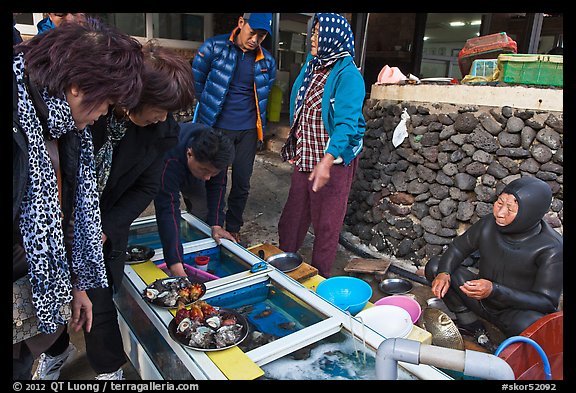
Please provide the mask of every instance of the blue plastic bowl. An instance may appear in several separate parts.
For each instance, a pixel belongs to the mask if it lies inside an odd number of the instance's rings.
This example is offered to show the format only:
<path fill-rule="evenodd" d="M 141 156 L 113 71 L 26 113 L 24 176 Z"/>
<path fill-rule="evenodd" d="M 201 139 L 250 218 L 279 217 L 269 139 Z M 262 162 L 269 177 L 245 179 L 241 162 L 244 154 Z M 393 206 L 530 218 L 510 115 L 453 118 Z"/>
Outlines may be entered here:
<path fill-rule="evenodd" d="M 358 278 L 347 276 L 339 276 L 325 279 L 317 286 L 316 293 L 323 298 L 343 310 L 349 312 L 354 315 L 361 311 L 366 306 L 372 295 L 372 288 L 368 283 Z"/>

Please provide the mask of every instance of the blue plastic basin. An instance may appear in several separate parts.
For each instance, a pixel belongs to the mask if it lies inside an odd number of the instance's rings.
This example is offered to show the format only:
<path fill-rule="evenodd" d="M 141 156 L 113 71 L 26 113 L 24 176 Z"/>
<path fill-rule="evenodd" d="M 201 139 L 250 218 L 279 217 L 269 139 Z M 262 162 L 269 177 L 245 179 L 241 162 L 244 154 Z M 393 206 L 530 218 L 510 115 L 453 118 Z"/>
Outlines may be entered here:
<path fill-rule="evenodd" d="M 349 312 L 354 315 L 361 311 L 366 306 L 372 295 L 372 288 L 368 283 L 361 279 L 348 276 L 339 276 L 325 279 L 317 286 L 316 293 L 323 298 L 343 310 Z"/>

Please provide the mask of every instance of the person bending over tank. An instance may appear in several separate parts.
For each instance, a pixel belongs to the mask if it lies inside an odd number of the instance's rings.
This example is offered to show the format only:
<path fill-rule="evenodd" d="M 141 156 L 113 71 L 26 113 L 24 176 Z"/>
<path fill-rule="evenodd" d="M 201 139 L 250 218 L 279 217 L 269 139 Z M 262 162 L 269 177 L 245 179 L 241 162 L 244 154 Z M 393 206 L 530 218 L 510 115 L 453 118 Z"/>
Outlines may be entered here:
<path fill-rule="evenodd" d="M 206 215 L 206 222 L 211 228 L 212 238 L 219 244 L 223 238 L 235 242 L 235 237 L 223 228 L 224 222 L 224 198 L 226 187 L 224 179 L 227 175 L 227 167 L 233 162 L 235 153 L 233 142 L 219 130 L 200 123 L 180 123 L 180 132 L 177 145 L 165 154 L 160 183 L 160 189 L 154 200 L 158 231 L 162 244 L 164 259 L 172 276 L 187 276 L 184 267 L 184 255 L 179 223 L 180 219 L 180 193 L 186 200 L 203 204 L 207 210 Z"/>

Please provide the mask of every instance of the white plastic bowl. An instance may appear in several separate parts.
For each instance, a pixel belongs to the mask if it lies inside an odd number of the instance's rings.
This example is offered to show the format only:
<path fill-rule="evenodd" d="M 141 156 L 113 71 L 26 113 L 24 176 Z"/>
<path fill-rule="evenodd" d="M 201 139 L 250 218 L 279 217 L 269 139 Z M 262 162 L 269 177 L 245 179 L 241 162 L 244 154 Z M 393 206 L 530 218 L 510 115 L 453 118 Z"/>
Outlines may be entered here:
<path fill-rule="evenodd" d="M 406 338 L 412 330 L 413 326 L 412 319 L 408 311 L 398 306 L 390 305 L 377 305 L 364 310 L 357 314 L 357 317 L 361 317 L 364 324 L 377 332 L 387 338 Z"/>

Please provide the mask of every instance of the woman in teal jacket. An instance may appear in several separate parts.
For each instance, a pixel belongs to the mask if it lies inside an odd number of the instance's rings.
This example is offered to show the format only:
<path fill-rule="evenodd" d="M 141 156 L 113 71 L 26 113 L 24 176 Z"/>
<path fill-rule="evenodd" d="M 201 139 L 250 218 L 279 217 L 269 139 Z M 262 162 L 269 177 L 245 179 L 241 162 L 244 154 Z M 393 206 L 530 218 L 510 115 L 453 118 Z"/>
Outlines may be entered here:
<path fill-rule="evenodd" d="M 315 234 L 311 264 L 325 277 L 330 277 L 332 265 L 336 255 L 339 237 L 346 210 L 348 197 L 363 145 L 362 141 L 365 129 L 365 121 L 362 111 L 365 95 L 365 86 L 363 78 L 354 62 L 354 36 L 347 21 L 342 15 L 321 13 L 314 16 L 311 50 L 303 67 L 293 86 L 290 100 L 291 131 L 281 153 L 283 158 L 294 165 L 289 194 L 278 224 L 280 249 L 289 252 L 297 252 L 303 243 L 311 223 Z"/>

